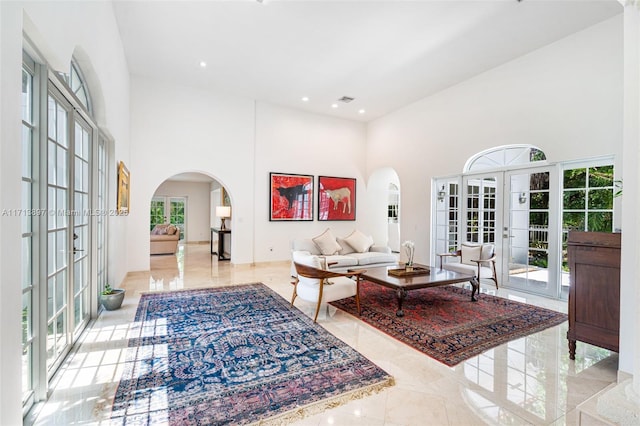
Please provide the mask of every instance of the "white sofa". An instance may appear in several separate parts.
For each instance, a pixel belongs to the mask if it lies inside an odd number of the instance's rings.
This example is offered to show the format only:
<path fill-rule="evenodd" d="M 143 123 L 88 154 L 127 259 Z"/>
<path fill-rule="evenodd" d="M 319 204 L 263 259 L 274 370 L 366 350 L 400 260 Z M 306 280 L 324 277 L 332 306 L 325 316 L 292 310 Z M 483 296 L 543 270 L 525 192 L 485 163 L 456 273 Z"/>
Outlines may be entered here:
<path fill-rule="evenodd" d="M 330 254 L 331 250 L 327 250 L 322 244 L 318 244 L 318 238 L 304 238 L 294 239 L 291 244 L 292 258 L 301 258 L 298 256 L 319 256 L 326 260 L 326 269 L 336 271 L 346 271 L 350 269 L 356 269 L 360 268 L 395 265 L 398 261 L 398 254 L 392 252 L 388 246 L 374 245 L 371 237 L 365 237 L 371 244 L 363 243 L 363 235 L 357 231 L 353 231 L 355 232 L 344 238 L 334 237 L 336 245 L 336 251 Z M 291 269 L 291 276 L 296 277 L 295 267 L 292 260 Z M 352 241 L 358 240 L 360 244 L 356 243 L 356 248 L 349 244 L 347 240 Z M 332 234 L 328 233 L 329 236 L 324 238 L 325 241 L 331 241 Z M 327 236 L 327 230 L 323 235 Z"/>

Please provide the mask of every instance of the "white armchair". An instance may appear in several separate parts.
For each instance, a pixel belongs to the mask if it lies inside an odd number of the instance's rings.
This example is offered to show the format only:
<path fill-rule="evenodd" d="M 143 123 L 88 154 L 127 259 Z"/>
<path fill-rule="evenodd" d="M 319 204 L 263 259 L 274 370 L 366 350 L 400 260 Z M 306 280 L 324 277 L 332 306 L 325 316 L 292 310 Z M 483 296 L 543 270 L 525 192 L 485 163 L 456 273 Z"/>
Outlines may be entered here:
<path fill-rule="evenodd" d="M 450 270 L 451 271 L 465 273 L 472 273 L 479 279 L 490 279 L 494 281 L 497 289 L 498 287 L 498 282 L 495 263 L 496 265 L 495 245 L 488 243 L 482 244 L 465 242 L 461 244 L 460 249 L 455 252 L 450 253 L 438 254 L 440 261 L 440 269 Z M 446 259 L 451 259 L 454 261 L 446 261 Z"/>
<path fill-rule="evenodd" d="M 360 313 L 359 293 L 360 275 L 365 272 L 364 270 L 353 272 L 344 273 L 324 270 L 323 260 L 321 257 L 313 255 L 294 255 L 294 264 L 297 276 L 295 282 L 291 303 L 292 307 L 297 296 L 304 300 L 316 303 L 314 322 L 316 322 L 321 306 L 333 301 L 349 297 L 355 296 L 358 313 Z"/>

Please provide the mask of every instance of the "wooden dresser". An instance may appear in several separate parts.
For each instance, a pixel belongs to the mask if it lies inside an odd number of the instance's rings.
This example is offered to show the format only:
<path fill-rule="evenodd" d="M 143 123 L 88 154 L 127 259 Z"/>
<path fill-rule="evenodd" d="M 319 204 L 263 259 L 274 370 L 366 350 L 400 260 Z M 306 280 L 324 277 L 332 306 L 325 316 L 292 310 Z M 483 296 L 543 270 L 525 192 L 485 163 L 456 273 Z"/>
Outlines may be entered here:
<path fill-rule="evenodd" d="M 567 334 L 569 345 L 570 359 L 575 360 L 576 340 L 618 352 L 619 347 L 620 291 L 620 259 L 621 233 L 582 232 L 570 231 L 568 237 L 568 257 L 570 272 L 570 283 L 568 312 L 569 316 L 569 328 Z"/>

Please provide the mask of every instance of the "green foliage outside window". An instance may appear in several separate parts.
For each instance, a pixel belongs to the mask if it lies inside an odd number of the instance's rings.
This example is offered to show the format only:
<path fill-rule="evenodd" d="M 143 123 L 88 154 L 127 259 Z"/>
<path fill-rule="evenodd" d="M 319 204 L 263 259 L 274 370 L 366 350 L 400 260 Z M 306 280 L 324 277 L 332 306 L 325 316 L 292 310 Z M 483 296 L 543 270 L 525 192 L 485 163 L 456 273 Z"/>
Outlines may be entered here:
<path fill-rule="evenodd" d="M 150 213 L 150 231 L 158 224 L 164 224 L 166 219 L 164 215 L 164 201 L 158 200 L 152 200 L 151 204 Z"/>
<path fill-rule="evenodd" d="M 574 230 L 598 232 L 613 232 L 613 200 L 615 196 L 621 195 L 621 183 L 614 180 L 614 165 L 603 166 L 565 170 L 563 177 L 562 218 L 563 236 L 563 270 L 568 272 L 567 245 L 567 235 L 570 230 Z"/>

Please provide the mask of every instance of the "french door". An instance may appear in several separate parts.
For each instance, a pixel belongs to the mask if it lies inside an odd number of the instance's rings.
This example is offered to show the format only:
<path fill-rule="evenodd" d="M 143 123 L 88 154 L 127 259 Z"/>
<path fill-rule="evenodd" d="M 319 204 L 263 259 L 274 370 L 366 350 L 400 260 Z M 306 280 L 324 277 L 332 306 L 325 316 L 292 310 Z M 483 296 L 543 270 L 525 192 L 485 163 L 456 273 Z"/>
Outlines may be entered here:
<path fill-rule="evenodd" d="M 91 217 L 90 192 L 92 129 L 81 117 L 72 113 L 72 107 L 58 91 L 52 88 L 48 96 L 48 123 L 46 157 L 46 209 L 47 213 L 46 236 L 46 364 L 48 377 L 53 374 L 90 318 L 90 253 Z"/>
<path fill-rule="evenodd" d="M 560 254 L 559 239 L 559 204 L 557 167 L 543 167 L 463 175 L 461 181 L 456 178 L 443 178 L 435 182 L 434 202 L 435 230 L 434 240 L 436 253 L 455 251 L 463 242 L 494 243 L 498 257 L 497 266 L 500 286 L 539 294 L 555 298 L 559 296 L 560 279 L 558 275 Z"/>
<path fill-rule="evenodd" d="M 187 197 L 176 197 L 154 196 L 151 203 L 150 216 L 150 222 L 151 230 L 157 224 L 172 223 L 180 230 L 180 241 L 186 241 L 186 219 Z"/>
<path fill-rule="evenodd" d="M 539 167 L 505 172 L 505 208 L 504 212 L 505 224 L 503 231 L 502 282 L 503 286 L 556 298 L 559 296 L 559 236 L 558 232 L 560 216 L 557 167 Z"/>

